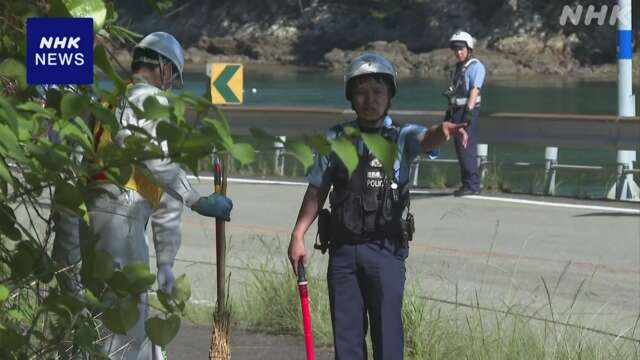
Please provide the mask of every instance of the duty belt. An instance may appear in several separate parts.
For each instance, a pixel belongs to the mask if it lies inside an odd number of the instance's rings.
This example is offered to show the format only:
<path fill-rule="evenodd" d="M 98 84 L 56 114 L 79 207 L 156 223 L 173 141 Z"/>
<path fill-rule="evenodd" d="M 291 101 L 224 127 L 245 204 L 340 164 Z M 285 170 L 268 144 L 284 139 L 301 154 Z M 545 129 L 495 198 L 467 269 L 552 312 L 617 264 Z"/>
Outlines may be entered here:
<path fill-rule="evenodd" d="M 463 106 L 467 104 L 468 98 L 461 97 L 459 98 L 451 97 L 449 103 L 450 101 L 450 105 L 455 106 Z M 481 96 L 478 96 L 476 99 L 476 104 L 479 104 L 481 101 Z"/>

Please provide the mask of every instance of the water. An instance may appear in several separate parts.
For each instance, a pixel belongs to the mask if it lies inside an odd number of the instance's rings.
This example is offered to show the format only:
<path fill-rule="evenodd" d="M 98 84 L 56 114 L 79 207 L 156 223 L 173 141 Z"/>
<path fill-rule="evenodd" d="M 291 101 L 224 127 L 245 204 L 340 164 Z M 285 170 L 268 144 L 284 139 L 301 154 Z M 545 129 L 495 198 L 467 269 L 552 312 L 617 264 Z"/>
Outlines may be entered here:
<path fill-rule="evenodd" d="M 615 82 L 597 81 L 575 81 L 552 78 L 543 78 L 512 80 L 493 80 L 488 78 L 482 91 L 483 97 L 482 109 L 484 113 L 503 112 L 572 113 L 581 114 L 602 114 L 615 115 L 617 111 L 617 86 Z M 244 79 L 244 106 L 296 106 L 350 108 L 349 103 L 344 99 L 343 76 L 320 69 L 309 69 L 279 66 L 257 68 L 245 68 Z M 445 106 L 445 100 L 441 94 L 447 85 L 447 80 L 410 78 L 401 78 L 399 84 L 399 91 L 392 104 L 394 109 L 409 110 L 442 110 Z M 185 75 L 185 89 L 198 93 L 204 93 L 209 79 L 202 73 L 191 73 Z M 640 93 L 637 86 L 634 93 Z M 254 87 L 256 92 L 251 92 Z"/>
<path fill-rule="evenodd" d="M 488 78 L 483 87 L 483 113 L 506 112 L 563 113 L 616 115 L 617 111 L 617 86 L 615 82 L 599 81 L 589 82 L 547 78 L 508 80 Z M 350 104 L 345 100 L 342 76 L 322 70 L 280 66 L 263 66 L 259 67 L 245 67 L 244 80 L 244 106 L 287 106 L 349 108 Z M 544 147 L 518 144 L 490 144 L 490 172 L 499 173 L 499 181 L 493 183 L 503 191 L 541 193 L 544 176 Z M 616 151 L 604 149 L 581 149 L 561 148 L 559 152 L 559 163 L 564 164 L 599 165 L 607 167 L 601 171 L 560 170 L 557 175 L 559 195 L 576 197 L 603 198 L 614 179 Z M 445 105 L 441 92 L 447 85 L 446 80 L 430 79 L 404 78 L 400 80 L 398 95 L 393 100 L 393 108 L 405 110 L 443 110 Z M 457 187 L 459 177 L 457 164 L 430 164 L 421 176 L 420 183 L 437 187 Z M 185 90 L 200 94 L 206 93 L 209 79 L 202 73 L 185 73 Z M 442 150 L 442 158 L 455 158 L 455 153 L 448 143 Z M 296 176 L 301 176 L 301 168 L 295 165 L 288 174 Z M 524 168 L 512 165 L 516 162 L 533 162 L 533 166 Z M 101 86 L 109 87 L 109 83 L 101 82 Z M 640 93 L 637 86 L 634 93 Z"/>
<path fill-rule="evenodd" d="M 482 113 L 509 112 L 556 113 L 615 115 L 617 111 L 617 85 L 615 81 L 579 81 L 547 77 L 508 80 L 488 78 L 482 90 Z M 284 106 L 349 108 L 350 104 L 344 98 L 343 76 L 320 69 L 313 69 L 282 66 L 245 67 L 244 80 L 244 102 L 242 106 Z M 392 108 L 402 110 L 443 110 L 446 105 L 442 92 L 448 86 L 445 79 L 400 78 L 399 91 L 392 103 Z M 184 90 L 200 94 L 208 91 L 209 79 L 204 72 L 199 73 L 191 72 L 184 75 Z M 99 87 L 110 88 L 111 84 L 104 80 L 100 80 Z M 636 86 L 633 93 L 639 94 L 640 87 Z M 635 107 L 640 110 L 640 103 Z"/>

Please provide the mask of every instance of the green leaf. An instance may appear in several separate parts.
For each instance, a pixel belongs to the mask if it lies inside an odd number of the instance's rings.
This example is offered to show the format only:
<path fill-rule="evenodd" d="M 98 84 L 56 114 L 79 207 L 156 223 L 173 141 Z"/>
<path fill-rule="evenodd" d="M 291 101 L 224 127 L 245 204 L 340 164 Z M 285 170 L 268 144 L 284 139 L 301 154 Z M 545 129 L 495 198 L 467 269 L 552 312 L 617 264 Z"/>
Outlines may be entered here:
<path fill-rule="evenodd" d="M 396 145 L 378 134 L 372 134 L 362 133 L 361 136 L 367 148 L 382 162 L 384 171 L 387 176 L 393 177 L 394 174 L 393 169 L 393 165 L 396 157 L 397 147 Z"/>
<path fill-rule="evenodd" d="M 122 271 L 128 279 L 129 285 L 129 290 L 131 294 L 136 294 L 141 293 L 149 289 L 154 283 L 157 277 L 149 271 L 149 266 L 144 262 L 140 261 L 136 261 L 128 264 L 124 267 Z"/>
<path fill-rule="evenodd" d="M 358 154 L 356 149 L 353 143 L 344 137 L 339 137 L 335 139 L 330 141 L 332 151 L 336 153 L 347 169 L 350 177 L 356 168 L 358 163 Z"/>
<path fill-rule="evenodd" d="M 0 124 L 0 148 L 4 149 L 9 154 L 16 151 L 22 151 L 19 147 L 19 143 L 16 135 L 8 126 L 4 124 Z"/>
<path fill-rule="evenodd" d="M 79 214 L 78 207 L 82 204 L 83 200 L 83 196 L 78 187 L 68 183 L 60 181 L 61 182 L 56 183 L 53 206 L 56 207 L 60 206 L 77 214 Z"/>
<path fill-rule="evenodd" d="M 22 241 L 18 244 L 16 253 L 15 253 L 11 262 L 11 266 L 12 276 L 18 279 L 22 279 L 27 277 L 31 275 L 35 267 L 36 263 L 36 258 L 34 252 L 32 248 L 27 241 Z"/>
<path fill-rule="evenodd" d="M 347 136 L 352 137 L 357 136 L 361 134 L 360 130 L 356 129 L 355 127 L 349 126 L 345 126 L 343 129 L 344 132 Z"/>
<path fill-rule="evenodd" d="M 90 289 L 84 289 L 82 292 L 86 304 L 92 307 L 97 309 L 102 310 L 106 309 L 106 307 L 94 294 Z"/>
<path fill-rule="evenodd" d="M 90 104 L 90 100 L 88 95 L 83 95 L 77 94 L 73 92 L 65 92 L 63 95 L 60 107 L 61 113 L 61 117 L 68 120 L 78 116 L 82 117 Z"/>
<path fill-rule="evenodd" d="M 22 336 L 12 329 L 0 329 L 0 349 L 8 351 L 13 351 L 18 349 L 26 343 L 26 337 Z"/>
<path fill-rule="evenodd" d="M 186 106 L 185 104 L 182 100 L 178 99 L 174 102 L 173 107 L 173 113 L 175 116 L 178 124 L 183 124 L 185 121 L 185 114 Z"/>
<path fill-rule="evenodd" d="M 14 182 L 13 183 L 13 178 L 7 165 L 2 157 L 0 157 L 0 179 L 12 186 L 13 186 Z"/>
<path fill-rule="evenodd" d="M 166 140 L 170 147 L 177 144 L 179 142 L 184 139 L 184 130 L 175 124 L 171 122 L 167 121 L 160 121 L 156 128 L 156 132 L 157 138 L 161 141 Z"/>
<path fill-rule="evenodd" d="M 10 293 L 9 289 L 5 286 L 0 284 L 0 303 L 4 302 L 8 297 L 9 297 Z"/>
<path fill-rule="evenodd" d="M 16 223 L 16 218 L 14 212 L 10 207 L 5 204 L 0 203 L 0 230 L 2 234 L 6 236 L 12 240 L 16 241 L 21 239 L 21 233 L 15 225 Z"/>
<path fill-rule="evenodd" d="M 161 304 L 166 310 L 170 312 L 174 312 L 175 308 L 172 304 L 171 295 L 164 292 L 164 291 L 160 290 L 156 292 L 156 294 L 158 299 Z"/>
<path fill-rule="evenodd" d="M 232 156 L 239 161 L 243 166 L 250 163 L 254 162 L 256 158 L 255 151 L 251 145 L 244 143 L 236 143 L 232 144 L 229 150 Z"/>
<path fill-rule="evenodd" d="M 74 17 L 82 18 L 87 17 L 93 18 L 93 28 L 96 33 L 101 30 L 104 25 L 107 13 L 107 10 L 103 1 L 101 0 L 62 0 L 68 12 Z"/>
<path fill-rule="evenodd" d="M 117 96 L 125 93 L 126 87 L 124 80 L 122 79 L 114 69 L 110 61 L 106 50 L 103 45 L 97 45 L 94 49 L 94 65 L 104 72 L 113 82 L 116 88 Z"/>
<path fill-rule="evenodd" d="M 34 273 L 38 280 L 45 284 L 51 282 L 55 274 L 56 269 L 54 264 L 50 257 L 45 253 L 43 251 L 39 251 L 36 260 L 36 265 Z"/>
<path fill-rule="evenodd" d="M 113 134 L 117 132 L 119 128 L 119 125 L 114 113 L 98 104 L 92 104 L 91 111 L 96 120 L 98 120 L 102 126 L 109 130 Z"/>
<path fill-rule="evenodd" d="M 0 75 L 16 80 L 18 89 L 23 90 L 28 86 L 26 79 L 26 66 L 22 62 L 12 58 L 7 58 L 0 63 Z"/>
<path fill-rule="evenodd" d="M 135 325 L 139 317 L 139 310 L 137 305 L 132 299 L 126 299 L 105 311 L 102 318 L 104 325 L 110 330 L 119 334 L 124 334 Z"/>
<path fill-rule="evenodd" d="M 92 265 L 91 270 L 92 269 L 91 275 L 96 279 L 104 281 L 110 279 L 113 274 L 115 269 L 114 260 L 113 256 L 109 252 L 102 250 L 98 250 L 94 253 L 91 265 Z"/>
<path fill-rule="evenodd" d="M 307 145 L 303 143 L 298 141 L 293 141 L 295 142 L 287 143 L 286 147 L 288 151 L 292 152 L 294 155 L 302 164 L 304 166 L 305 172 L 312 166 L 314 160 L 313 155 L 311 148 Z"/>
<path fill-rule="evenodd" d="M 221 142 L 220 146 L 222 146 L 226 149 L 230 150 L 233 144 L 233 140 L 230 133 L 228 128 L 225 123 L 219 120 L 214 120 L 206 118 L 202 121 L 206 124 L 212 126 Z"/>
<path fill-rule="evenodd" d="M 64 139 L 69 139 L 78 143 L 86 150 L 90 151 L 93 147 L 92 134 L 85 131 L 87 130 L 86 126 L 79 126 L 80 123 L 84 125 L 84 121 L 78 118 L 74 119 L 78 121 L 59 121 L 57 126 L 59 135 Z"/>
<path fill-rule="evenodd" d="M 145 99 L 143 104 L 144 114 L 144 119 L 165 119 L 170 116 L 170 112 L 168 106 L 161 104 L 156 96 L 150 96 Z"/>
<path fill-rule="evenodd" d="M 158 316 L 155 316 L 145 321 L 145 331 L 152 343 L 162 347 L 166 346 L 177 334 L 180 328 L 181 318 L 175 314 L 171 314 L 167 319 L 163 319 Z"/>
<path fill-rule="evenodd" d="M 85 308 L 83 302 L 79 299 L 75 297 L 68 294 L 62 294 L 55 292 L 53 292 L 43 301 L 42 306 L 45 309 L 55 313 L 70 320 L 73 316 L 77 314 Z"/>
<path fill-rule="evenodd" d="M 0 123 L 4 123 L 7 124 L 13 133 L 16 134 L 18 133 L 18 121 L 22 118 L 15 110 L 9 101 L 4 97 L 0 96 Z"/>
<path fill-rule="evenodd" d="M 189 282 L 185 274 L 183 274 L 175 280 L 174 285 L 172 289 L 172 296 L 176 301 L 181 302 L 186 302 L 190 298 L 191 294 L 191 287 Z"/>

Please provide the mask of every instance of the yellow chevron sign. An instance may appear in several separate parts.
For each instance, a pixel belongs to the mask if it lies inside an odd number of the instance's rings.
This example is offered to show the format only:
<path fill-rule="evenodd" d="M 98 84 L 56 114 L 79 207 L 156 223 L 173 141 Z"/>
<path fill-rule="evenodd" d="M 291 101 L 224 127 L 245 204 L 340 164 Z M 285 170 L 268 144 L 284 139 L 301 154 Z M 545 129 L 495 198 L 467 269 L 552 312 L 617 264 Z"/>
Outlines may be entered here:
<path fill-rule="evenodd" d="M 243 104 L 243 64 L 221 63 L 213 63 L 211 66 L 211 89 L 212 103 L 217 105 L 220 104 Z"/>

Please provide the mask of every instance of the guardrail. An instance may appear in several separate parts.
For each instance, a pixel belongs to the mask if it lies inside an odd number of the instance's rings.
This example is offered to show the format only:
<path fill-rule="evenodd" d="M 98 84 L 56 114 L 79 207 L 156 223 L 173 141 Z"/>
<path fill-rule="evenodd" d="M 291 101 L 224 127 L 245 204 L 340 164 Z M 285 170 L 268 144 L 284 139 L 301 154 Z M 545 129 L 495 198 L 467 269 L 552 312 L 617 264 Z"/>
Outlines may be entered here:
<path fill-rule="evenodd" d="M 551 144 L 561 147 L 611 149 L 638 149 L 640 142 L 640 117 L 620 117 L 608 115 L 544 114 L 542 113 L 481 113 L 478 126 L 478 142 L 488 144 L 516 143 L 543 146 Z M 261 107 L 227 106 L 222 108 L 229 120 L 232 131 L 236 134 L 248 134 L 251 127 L 267 128 L 273 134 L 289 136 L 305 133 L 323 133 L 332 125 L 355 119 L 355 113 L 351 110 L 331 108 Z M 428 126 L 441 122 L 444 116 L 444 111 L 391 110 L 389 114 L 393 119 L 402 123 L 414 123 Z"/>
<path fill-rule="evenodd" d="M 640 173 L 640 169 L 634 169 L 633 164 L 636 160 L 636 151 L 628 150 L 619 150 L 617 154 L 617 163 L 616 182 L 607 193 L 607 198 L 626 201 L 640 201 L 640 188 L 634 181 L 633 174 Z M 544 159 L 545 181 L 544 194 L 550 196 L 556 195 L 556 175 L 559 170 L 602 171 L 606 166 L 581 165 L 577 164 L 558 164 L 558 147 L 546 147 Z M 449 159 L 431 158 L 419 156 L 411 165 L 409 178 L 413 187 L 419 187 L 419 180 L 420 165 L 425 162 L 432 163 L 458 163 L 458 159 Z M 274 172 L 283 177 L 287 152 L 283 144 L 286 140 L 286 136 L 279 136 L 281 142 L 274 142 Z M 489 148 L 488 144 L 477 144 L 477 158 L 481 179 L 485 178 L 489 170 L 488 152 Z M 530 167 L 538 165 L 528 162 L 514 162 L 513 166 Z"/>

